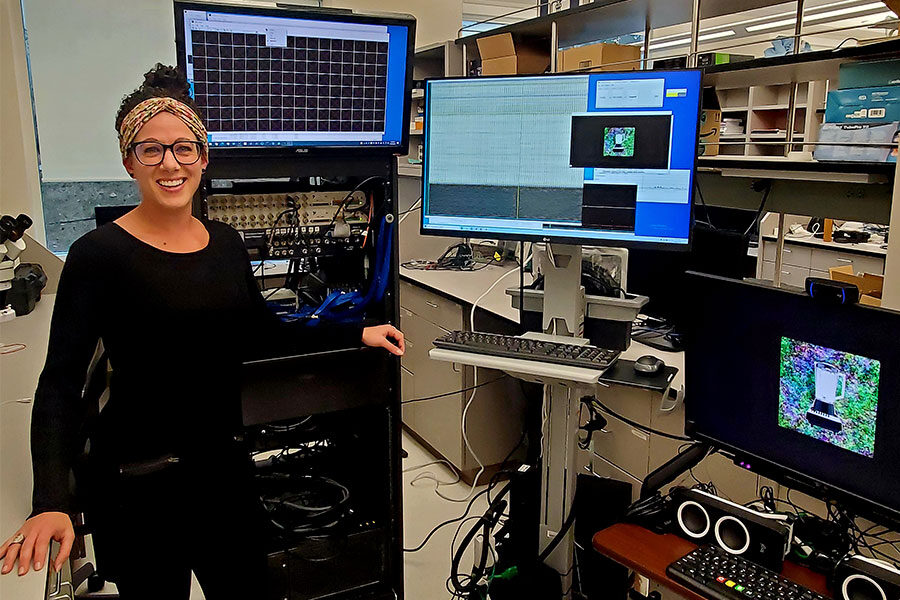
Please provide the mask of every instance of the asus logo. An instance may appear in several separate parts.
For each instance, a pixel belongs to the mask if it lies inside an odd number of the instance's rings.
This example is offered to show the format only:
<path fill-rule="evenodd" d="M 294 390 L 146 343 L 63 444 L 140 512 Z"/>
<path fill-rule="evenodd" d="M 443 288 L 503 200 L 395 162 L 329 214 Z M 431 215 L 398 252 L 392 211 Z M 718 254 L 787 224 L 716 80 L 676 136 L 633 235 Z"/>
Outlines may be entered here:
<path fill-rule="evenodd" d="M 296 150 L 295 148 L 295 153 L 308 153 L 310 149 L 306 148 L 297 148 Z"/>

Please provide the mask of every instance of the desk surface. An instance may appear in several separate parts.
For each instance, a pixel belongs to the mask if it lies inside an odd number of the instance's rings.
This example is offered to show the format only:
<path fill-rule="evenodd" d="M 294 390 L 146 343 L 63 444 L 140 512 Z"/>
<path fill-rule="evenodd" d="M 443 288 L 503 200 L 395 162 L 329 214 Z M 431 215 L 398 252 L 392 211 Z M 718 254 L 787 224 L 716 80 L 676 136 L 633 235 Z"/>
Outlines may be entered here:
<path fill-rule="evenodd" d="M 695 544 L 671 534 L 659 535 L 639 526 L 631 524 L 619 523 L 596 533 L 593 538 L 594 549 L 604 555 L 665 586 L 689 600 L 708 600 L 671 579 L 665 574 L 668 565 L 697 548 Z M 825 576 L 790 562 L 785 562 L 781 575 L 813 590 L 827 597 L 832 597 L 827 588 Z"/>
<path fill-rule="evenodd" d="M 417 270 L 401 267 L 400 272 L 401 278 L 427 288 L 440 294 L 470 305 L 502 275 L 515 268 L 512 264 L 500 266 L 493 266 L 476 271 L 435 271 Z M 518 310 L 511 307 L 510 297 L 504 292 L 507 287 L 518 285 L 517 269 L 502 281 L 479 303 L 479 307 L 498 316 L 518 324 L 519 319 Z M 659 357 L 669 366 L 679 369 L 672 384 L 676 389 L 683 384 L 684 372 L 684 353 L 659 351 L 634 341 L 627 350 L 622 353 L 621 359 L 635 360 L 641 356 L 649 354 Z M 526 273 L 525 280 L 527 286 L 532 280 L 530 273 Z"/>
<path fill-rule="evenodd" d="M 822 239 L 807 235 L 794 236 L 788 233 L 785 237 L 785 243 L 802 245 L 840 252 L 847 252 L 885 257 L 887 253 L 887 249 L 882 247 L 882 243 L 848 243 L 826 242 Z M 764 235 L 763 240 L 770 242 L 778 241 L 776 236 Z"/>
<path fill-rule="evenodd" d="M 0 344 L 26 344 L 24 350 L 0 356 L 0 539 L 13 534 L 30 512 L 32 483 L 30 441 L 31 402 L 46 355 L 50 321 L 55 295 L 44 295 L 32 313 L 0 324 Z M 46 579 L 46 566 L 41 572 L 19 577 L 14 574 L 0 576 L 0 598 L 30 600 L 43 598 Z"/>
<path fill-rule="evenodd" d="M 519 311 L 512 307 L 509 297 L 504 293 L 507 287 L 519 285 L 518 267 L 508 262 L 497 266 L 492 265 L 475 271 L 421 270 L 400 267 L 400 278 L 413 282 L 445 296 L 451 297 L 469 305 L 473 304 L 495 281 L 506 273 L 509 273 L 478 305 L 485 310 L 515 323 L 519 323 Z M 532 282 L 531 274 L 526 271 L 525 278 L 526 286 Z"/>

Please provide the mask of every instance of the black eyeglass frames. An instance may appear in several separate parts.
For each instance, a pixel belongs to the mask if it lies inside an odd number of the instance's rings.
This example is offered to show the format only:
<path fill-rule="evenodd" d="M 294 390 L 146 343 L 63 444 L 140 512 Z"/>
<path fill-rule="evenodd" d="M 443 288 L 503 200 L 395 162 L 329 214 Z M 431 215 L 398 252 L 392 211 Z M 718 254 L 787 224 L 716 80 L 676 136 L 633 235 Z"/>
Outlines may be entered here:
<path fill-rule="evenodd" d="M 176 161 L 182 165 L 190 165 L 196 163 L 203 154 L 204 143 L 196 140 L 186 141 L 177 141 L 171 144 L 163 144 L 159 142 L 150 141 L 136 142 L 131 147 L 135 157 L 143 166 L 157 166 L 163 162 L 166 150 L 170 150 Z"/>

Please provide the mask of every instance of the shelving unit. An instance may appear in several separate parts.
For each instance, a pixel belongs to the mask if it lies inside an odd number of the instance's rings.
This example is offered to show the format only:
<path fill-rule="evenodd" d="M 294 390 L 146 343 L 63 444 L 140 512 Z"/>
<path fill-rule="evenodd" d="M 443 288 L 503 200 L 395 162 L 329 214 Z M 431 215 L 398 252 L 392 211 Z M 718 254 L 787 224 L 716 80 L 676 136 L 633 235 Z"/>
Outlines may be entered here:
<path fill-rule="evenodd" d="M 724 118 L 740 118 L 744 125 L 744 134 L 724 134 L 719 138 L 725 142 L 741 142 L 747 145 L 735 143 L 719 145 L 719 154 L 729 156 L 784 156 L 784 147 L 779 145 L 752 144 L 756 141 L 773 141 L 786 140 L 786 130 L 790 105 L 791 82 L 770 85 L 717 88 L 716 93 Z M 806 131 L 816 132 L 821 121 L 818 109 L 824 109 L 825 91 L 831 82 L 798 82 L 796 86 L 794 109 L 794 134 L 791 141 L 803 142 L 808 141 Z M 813 107 L 812 120 L 806 119 L 809 105 Z M 802 152 L 803 146 L 793 146 L 791 151 Z M 760 132 L 761 129 L 778 129 L 778 132 Z"/>
<path fill-rule="evenodd" d="M 446 41 L 419 48 L 414 55 L 413 70 L 414 79 L 418 84 L 427 78 L 462 75 L 462 50 L 451 41 Z M 415 119 L 422 116 L 424 111 L 424 87 L 413 88 L 411 94 L 412 98 L 408 123 L 409 127 L 409 150 L 406 155 L 398 157 L 398 175 L 408 177 L 421 177 L 422 171 L 421 161 L 424 141 L 423 136 L 423 130 L 415 128 Z"/>

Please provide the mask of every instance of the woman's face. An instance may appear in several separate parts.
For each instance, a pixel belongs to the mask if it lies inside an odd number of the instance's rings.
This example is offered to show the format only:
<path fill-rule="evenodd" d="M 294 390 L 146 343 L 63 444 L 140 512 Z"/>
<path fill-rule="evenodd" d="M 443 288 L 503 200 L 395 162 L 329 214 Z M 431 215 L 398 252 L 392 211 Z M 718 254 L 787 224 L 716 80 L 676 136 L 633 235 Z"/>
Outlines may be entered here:
<path fill-rule="evenodd" d="M 138 184 L 142 200 L 166 209 L 183 209 L 190 206 L 193 197 L 200 183 L 202 173 L 208 163 L 208 158 L 204 155 L 193 164 L 187 165 L 180 164 L 176 159 L 172 150 L 166 149 L 161 164 L 153 166 L 147 166 L 138 161 L 131 150 L 123 162 L 126 169 L 134 178 Z M 196 137 L 181 119 L 169 112 L 161 112 L 152 118 L 142 126 L 133 142 L 158 142 L 165 145 L 172 144 L 178 141 L 195 141 Z"/>

